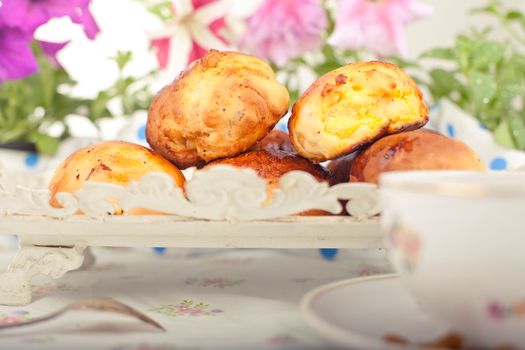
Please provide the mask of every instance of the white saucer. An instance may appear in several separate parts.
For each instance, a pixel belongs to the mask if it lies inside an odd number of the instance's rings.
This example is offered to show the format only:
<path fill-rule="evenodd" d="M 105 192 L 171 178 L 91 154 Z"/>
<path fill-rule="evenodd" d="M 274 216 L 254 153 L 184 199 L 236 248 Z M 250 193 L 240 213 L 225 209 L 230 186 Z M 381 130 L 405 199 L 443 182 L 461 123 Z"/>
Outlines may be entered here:
<path fill-rule="evenodd" d="M 329 342 L 340 347 L 352 349 L 369 350 L 398 350 L 405 349 L 418 350 L 424 348 L 417 346 L 400 345 L 387 343 L 382 340 L 385 335 L 393 334 L 400 336 L 414 343 L 425 342 L 435 340 L 448 333 L 448 329 L 432 320 L 424 314 L 396 275 L 383 275 L 370 277 L 344 280 L 319 287 L 306 295 L 301 302 L 301 308 L 309 323 L 315 329 Z"/>

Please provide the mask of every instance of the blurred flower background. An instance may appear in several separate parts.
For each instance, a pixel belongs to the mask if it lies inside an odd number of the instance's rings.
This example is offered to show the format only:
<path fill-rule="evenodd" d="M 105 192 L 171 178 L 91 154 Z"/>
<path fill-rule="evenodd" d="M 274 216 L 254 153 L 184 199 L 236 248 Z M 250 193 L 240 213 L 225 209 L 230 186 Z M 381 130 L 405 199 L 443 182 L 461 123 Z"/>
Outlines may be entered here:
<path fill-rule="evenodd" d="M 193 61 L 201 57 L 208 49 L 235 50 L 251 53 L 268 60 L 295 100 L 316 77 L 351 61 L 377 59 L 391 61 L 403 67 L 419 82 L 434 113 L 431 126 L 451 136 L 460 138 L 471 145 L 494 170 L 524 165 L 525 133 L 525 58 L 522 54 L 525 44 L 525 20 L 522 1 L 384 0 L 73 0 L 0 0 L 0 147 L 25 150 L 0 153 L 2 163 L 17 164 L 37 170 L 46 166 L 46 155 L 55 155 L 59 158 L 87 142 L 98 139 L 125 139 L 144 144 L 144 125 L 148 104 L 155 92 L 172 80 Z"/>

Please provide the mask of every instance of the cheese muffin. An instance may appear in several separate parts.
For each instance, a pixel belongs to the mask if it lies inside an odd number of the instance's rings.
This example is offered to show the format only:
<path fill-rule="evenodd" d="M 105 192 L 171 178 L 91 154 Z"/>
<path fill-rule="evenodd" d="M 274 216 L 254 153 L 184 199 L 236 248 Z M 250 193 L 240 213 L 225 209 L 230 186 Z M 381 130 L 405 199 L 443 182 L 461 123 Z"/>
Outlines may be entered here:
<path fill-rule="evenodd" d="M 294 106 L 288 126 L 292 143 L 299 154 L 316 162 L 332 159 L 351 153 L 363 146 L 385 135 L 419 128 L 428 122 L 428 108 L 424 101 L 420 90 L 412 79 L 404 72 L 392 63 L 374 62 L 356 62 L 337 69 L 326 74 L 313 83 Z"/>

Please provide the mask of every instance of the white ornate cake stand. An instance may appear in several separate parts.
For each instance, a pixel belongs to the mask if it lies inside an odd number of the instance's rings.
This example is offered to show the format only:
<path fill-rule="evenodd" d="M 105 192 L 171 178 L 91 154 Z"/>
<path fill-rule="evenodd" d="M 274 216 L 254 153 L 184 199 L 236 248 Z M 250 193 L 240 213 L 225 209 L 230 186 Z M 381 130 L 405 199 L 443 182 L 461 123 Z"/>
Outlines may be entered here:
<path fill-rule="evenodd" d="M 370 184 L 342 184 L 330 187 L 304 172 L 291 172 L 283 176 L 271 199 L 267 198 L 267 185 L 253 170 L 218 166 L 207 170 L 197 171 L 186 184 L 184 191 L 176 186 L 166 174 L 151 174 L 124 187 L 103 183 L 87 183 L 83 189 L 74 194 L 61 193 L 56 196 L 64 208 L 54 208 L 49 205 L 50 191 L 24 188 L 16 185 L 10 176 L 0 172 L 0 234 L 17 234 L 20 244 L 19 251 L 5 273 L 0 276 L 0 305 L 23 305 L 31 302 L 31 278 L 39 273 L 60 279 L 67 271 L 78 269 L 83 263 L 85 249 L 90 246 L 141 247 L 272 248 L 377 248 L 383 245 L 376 216 L 379 212 L 375 186 Z M 341 200 L 347 201 L 345 207 L 350 216 L 293 216 L 293 214 L 316 208 L 338 215 L 343 209 Z M 136 207 L 163 212 L 168 215 L 113 215 L 118 208 L 125 212 Z"/>

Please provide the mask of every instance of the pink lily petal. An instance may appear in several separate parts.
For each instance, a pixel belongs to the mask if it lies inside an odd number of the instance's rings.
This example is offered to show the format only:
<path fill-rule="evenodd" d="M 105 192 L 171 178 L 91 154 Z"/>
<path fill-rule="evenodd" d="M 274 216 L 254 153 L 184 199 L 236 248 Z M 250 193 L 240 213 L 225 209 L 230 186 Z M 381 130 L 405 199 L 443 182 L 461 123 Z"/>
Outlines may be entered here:
<path fill-rule="evenodd" d="M 162 38 L 158 39 L 155 39 L 151 40 L 151 47 L 155 49 L 156 50 L 156 54 L 160 69 L 164 69 L 167 67 L 170 47 L 170 38 Z"/>

